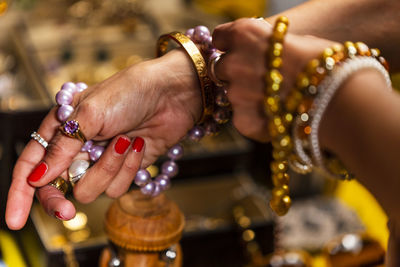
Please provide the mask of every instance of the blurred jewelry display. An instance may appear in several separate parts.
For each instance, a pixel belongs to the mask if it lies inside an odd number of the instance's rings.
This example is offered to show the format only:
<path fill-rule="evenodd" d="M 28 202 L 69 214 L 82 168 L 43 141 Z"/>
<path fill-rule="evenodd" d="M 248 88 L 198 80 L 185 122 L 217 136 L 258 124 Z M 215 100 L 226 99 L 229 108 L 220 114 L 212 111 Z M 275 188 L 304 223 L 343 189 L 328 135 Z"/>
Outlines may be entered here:
<path fill-rule="evenodd" d="M 10 4 L 10 0 L 0 0 L 0 16 L 4 15 L 9 8 Z"/>
<path fill-rule="evenodd" d="M 5 98 L 6 98 L 12 95 L 14 90 L 15 90 L 16 84 L 15 76 L 12 72 L 14 68 L 16 63 L 14 57 L 10 54 L 3 52 L 0 48 L 0 99 Z"/>

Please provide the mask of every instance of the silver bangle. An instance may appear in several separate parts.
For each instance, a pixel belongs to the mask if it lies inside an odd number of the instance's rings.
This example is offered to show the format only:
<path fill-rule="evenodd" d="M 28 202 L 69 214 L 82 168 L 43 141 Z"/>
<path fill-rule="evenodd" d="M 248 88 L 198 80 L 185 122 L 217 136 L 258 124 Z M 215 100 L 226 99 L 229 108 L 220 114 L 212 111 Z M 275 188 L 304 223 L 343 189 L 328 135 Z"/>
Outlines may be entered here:
<path fill-rule="evenodd" d="M 324 158 L 321 149 L 318 136 L 319 136 L 319 127 L 324 114 L 331 100 L 344 81 L 356 72 L 362 69 L 371 68 L 380 72 L 384 77 L 387 87 L 392 90 L 390 77 L 385 68 L 375 59 L 371 57 L 360 56 L 354 58 L 348 59 L 342 64 L 333 70 L 330 76 L 330 82 L 328 83 L 321 84 L 321 92 L 314 101 L 312 113 L 311 127 L 312 131 L 309 137 L 311 151 L 314 163 L 318 167 L 322 173 L 331 177 L 333 176 L 338 179 L 344 179 L 333 174 L 326 169 L 324 162 Z"/>
<path fill-rule="evenodd" d="M 30 137 L 34 140 L 36 141 L 46 149 L 47 149 L 48 143 L 45 139 L 40 136 L 40 134 L 35 131 L 31 133 Z"/>

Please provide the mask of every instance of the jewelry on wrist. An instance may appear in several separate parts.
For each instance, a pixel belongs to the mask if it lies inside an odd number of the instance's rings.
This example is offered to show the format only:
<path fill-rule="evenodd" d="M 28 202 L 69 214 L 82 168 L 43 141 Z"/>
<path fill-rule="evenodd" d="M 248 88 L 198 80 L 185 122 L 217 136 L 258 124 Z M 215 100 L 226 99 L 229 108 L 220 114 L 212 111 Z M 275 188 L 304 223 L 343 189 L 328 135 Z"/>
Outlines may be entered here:
<path fill-rule="evenodd" d="M 325 49 L 320 58 L 314 59 L 309 62 L 303 72 L 298 75 L 296 87 L 286 99 L 286 107 L 297 114 L 293 126 L 292 132 L 295 155 L 291 157 L 290 166 L 296 171 L 302 173 L 302 169 L 312 169 L 313 165 L 311 157 L 311 150 L 309 138 L 313 128 L 310 124 L 314 110 L 317 105 L 314 99 L 324 93 L 326 87 L 330 85 L 334 76 L 332 73 L 336 67 L 340 67 L 344 60 L 354 58 L 360 56 L 368 57 L 377 63 L 381 61 L 381 67 L 388 69 L 388 65 L 384 58 L 380 56 L 379 49 L 369 49 L 368 46 L 361 42 L 354 43 L 345 41 L 344 45 L 335 45 L 330 48 Z M 336 158 L 333 158 L 327 165 L 332 172 L 338 173 L 340 177 L 345 177 L 350 180 L 351 175 L 344 169 Z"/>
<path fill-rule="evenodd" d="M 367 56 L 357 56 L 346 60 L 343 64 L 334 69 L 330 76 L 330 82 L 325 84 L 317 98 L 314 101 L 315 105 L 310 125 L 312 130 L 309 139 L 311 147 L 311 151 L 315 164 L 325 175 L 341 179 L 351 179 L 351 176 L 341 170 L 334 172 L 330 169 L 326 167 L 327 162 L 326 161 L 321 150 L 318 136 L 320 123 L 325 112 L 334 95 L 344 82 L 354 73 L 362 69 L 375 69 L 384 77 L 387 87 L 391 89 L 391 83 L 389 75 L 385 67 L 374 58 Z"/>
<path fill-rule="evenodd" d="M 216 85 L 210 78 L 207 71 L 207 62 L 203 57 L 212 58 L 220 55 L 212 46 L 212 38 L 208 29 L 204 26 L 198 26 L 187 31 L 186 35 L 179 32 L 174 32 L 163 35 L 158 39 L 157 46 L 157 56 L 161 56 L 167 52 L 169 41 L 172 40 L 181 46 L 189 56 L 196 71 L 199 80 L 202 98 L 203 112 L 199 123 L 192 128 L 188 133 L 188 137 L 194 141 L 198 141 L 205 135 L 212 135 L 218 132 L 218 124 L 226 123 L 230 117 L 229 103 L 227 99 L 225 90 L 220 86 Z M 180 144 L 176 144 L 167 153 L 169 160 L 163 163 L 161 167 L 161 174 L 152 180 L 150 173 L 145 169 L 139 170 L 134 180 L 135 184 L 139 186 L 142 193 L 146 195 L 155 196 L 170 187 L 170 179 L 178 174 L 178 166 L 175 161 L 183 156 L 183 148 Z"/>
<path fill-rule="evenodd" d="M 160 36 L 157 43 L 157 57 L 161 56 L 167 52 L 168 45 L 170 40 L 174 41 L 180 45 L 190 57 L 197 74 L 199 81 L 201 91 L 203 111 L 200 119 L 200 123 L 205 121 L 206 117 L 212 115 L 214 106 L 214 96 L 212 88 L 212 83 L 211 79 L 207 75 L 207 65 L 200 51 L 192 40 L 187 36 L 182 33 L 178 32 L 174 32 Z"/>
<path fill-rule="evenodd" d="M 272 193 L 272 197 L 270 201 L 270 207 L 276 214 L 281 216 L 287 213 L 291 205 L 291 199 L 289 195 L 289 186 L 288 161 L 292 148 L 292 140 L 289 134 L 289 130 L 293 117 L 291 113 L 286 110 L 280 97 L 280 89 L 283 79 L 280 69 L 282 65 L 282 55 L 284 38 L 287 32 L 288 20 L 286 17 L 279 17 L 274 25 L 271 40 L 270 50 L 267 56 L 269 60 L 269 70 L 265 78 L 266 81 L 265 96 L 264 100 L 266 113 L 270 117 L 269 130 L 272 139 L 273 151 L 273 160 L 271 164 L 272 179 L 274 186 Z"/>

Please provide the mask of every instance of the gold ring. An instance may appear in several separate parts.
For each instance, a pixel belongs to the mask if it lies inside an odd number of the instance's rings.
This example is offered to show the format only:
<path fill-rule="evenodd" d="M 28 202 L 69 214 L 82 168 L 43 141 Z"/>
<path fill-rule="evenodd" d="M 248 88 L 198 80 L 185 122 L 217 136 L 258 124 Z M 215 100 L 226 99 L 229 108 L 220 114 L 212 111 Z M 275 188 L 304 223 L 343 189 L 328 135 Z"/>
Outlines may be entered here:
<path fill-rule="evenodd" d="M 60 130 L 66 135 L 70 137 L 76 138 L 84 143 L 88 140 L 86 138 L 80 129 L 79 122 L 76 120 L 69 120 L 64 123 L 64 124 L 60 126 Z"/>
<path fill-rule="evenodd" d="M 49 183 L 47 184 L 54 187 L 64 194 L 65 195 L 68 191 L 70 187 L 68 182 L 65 180 L 60 176 L 58 177 Z"/>
<path fill-rule="evenodd" d="M 201 53 L 193 41 L 189 37 L 182 33 L 178 32 L 171 32 L 171 33 L 160 36 L 158 40 L 157 47 L 157 57 L 164 55 L 167 51 L 169 41 L 172 40 L 179 44 L 186 52 L 190 57 L 194 67 L 196 70 L 200 85 L 202 98 L 203 112 L 199 123 L 203 122 L 205 118 L 213 114 L 214 104 L 213 84 L 211 80 L 207 74 L 207 65 Z"/>

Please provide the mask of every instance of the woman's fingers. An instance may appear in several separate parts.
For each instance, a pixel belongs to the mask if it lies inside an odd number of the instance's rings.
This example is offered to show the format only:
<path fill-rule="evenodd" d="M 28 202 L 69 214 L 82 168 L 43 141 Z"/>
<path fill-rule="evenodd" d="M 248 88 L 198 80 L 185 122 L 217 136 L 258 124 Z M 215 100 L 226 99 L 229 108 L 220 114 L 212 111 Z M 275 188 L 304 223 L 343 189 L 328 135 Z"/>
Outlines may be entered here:
<path fill-rule="evenodd" d="M 217 26 L 214 30 L 212 36 L 212 40 L 213 46 L 217 49 L 221 51 L 228 51 L 230 48 L 232 44 L 232 36 L 231 32 L 232 26 L 235 24 L 232 22 L 227 22 L 229 23 L 222 24 Z"/>
<path fill-rule="evenodd" d="M 70 201 L 66 199 L 64 195 L 61 191 L 54 187 L 49 185 L 45 185 L 44 187 L 38 188 L 37 193 L 37 197 L 39 201 L 48 215 L 53 216 L 61 220 L 69 220 L 75 217 L 76 211 L 74 205 Z"/>
<path fill-rule="evenodd" d="M 127 192 L 129 188 L 135 177 L 136 173 L 140 167 L 142 160 L 144 151 L 144 147 L 145 143 L 143 138 L 137 136 L 132 143 L 131 149 L 126 153 L 128 153 L 120 170 L 106 190 L 106 194 L 111 197 L 116 198 Z"/>
<path fill-rule="evenodd" d="M 72 115 L 68 125 L 64 124 L 61 128 L 57 127 L 57 131 L 55 135 L 51 140 L 47 149 L 47 152 L 41 161 L 37 163 L 37 164 L 27 178 L 30 184 L 35 187 L 41 187 L 53 180 L 69 167 L 73 159 L 79 152 L 85 141 L 76 137 L 66 136 L 65 132 L 75 133 L 74 136 L 83 136 L 88 140 L 94 137 L 101 130 L 102 124 L 102 118 L 97 115 L 97 108 L 82 103 L 77 109 L 75 114 Z"/>
<path fill-rule="evenodd" d="M 252 47 L 259 45 L 267 42 L 270 35 L 272 31 L 272 27 L 266 21 L 262 20 L 244 18 L 238 20 L 220 25 L 215 28 L 212 35 L 213 43 L 214 47 L 221 51 L 230 51 L 236 48 L 246 49 Z M 258 54 L 253 51 L 252 55 L 253 54 Z"/>
<path fill-rule="evenodd" d="M 105 191 L 119 172 L 124 163 L 126 157 L 128 153 L 131 141 L 128 137 L 120 135 L 114 138 L 110 143 L 99 160 L 90 168 L 86 172 L 86 173 L 77 183 L 74 188 L 74 195 L 77 200 L 83 203 L 88 203 L 96 199 L 99 195 Z"/>
<path fill-rule="evenodd" d="M 35 189 L 27 181 L 27 177 L 41 159 L 42 159 L 46 152 L 45 148 L 35 140 L 31 140 L 27 144 L 16 163 L 14 168 L 11 186 L 9 190 L 6 211 L 6 222 L 9 228 L 15 230 L 22 228 L 26 221 L 31 207 Z M 38 130 L 38 132 L 44 140 L 48 141 L 52 138 L 59 124 L 55 116 L 56 109 L 52 109 L 44 119 Z"/>

